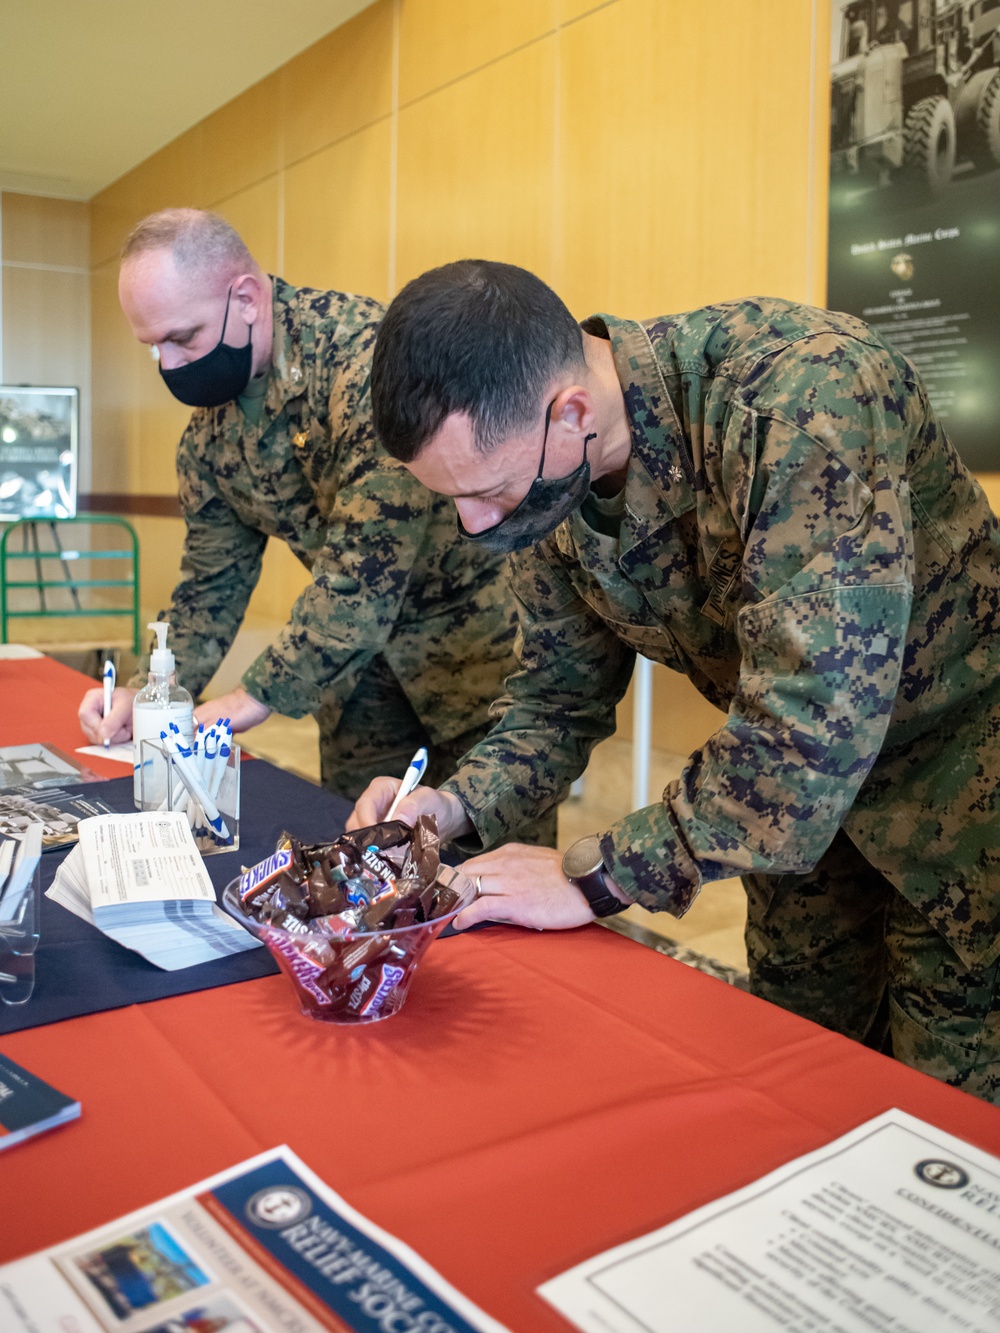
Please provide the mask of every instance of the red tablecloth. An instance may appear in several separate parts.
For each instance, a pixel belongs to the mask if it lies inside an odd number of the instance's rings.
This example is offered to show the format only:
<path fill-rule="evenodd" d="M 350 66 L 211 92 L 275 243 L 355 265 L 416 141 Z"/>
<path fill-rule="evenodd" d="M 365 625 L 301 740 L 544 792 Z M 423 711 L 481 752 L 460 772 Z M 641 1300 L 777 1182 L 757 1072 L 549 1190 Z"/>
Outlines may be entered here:
<path fill-rule="evenodd" d="M 360 1030 L 316 1024 L 299 1016 L 283 976 L 73 1020 L 4 1038 L 4 1053 L 83 1102 L 83 1120 L 0 1155 L 0 1195 L 6 1202 L 0 1259 L 11 1258 L 107 1221 L 275 1144 L 287 1143 L 352 1204 L 409 1243 L 474 1300 L 515 1330 L 565 1329 L 565 1322 L 533 1294 L 538 1283 L 601 1249 L 652 1229 L 895 1105 L 1000 1154 L 1000 1111 L 620 937 L 595 926 L 558 935 L 499 929 L 434 945 L 403 1011 L 389 1022 Z M 7 743 L 48 740 L 72 750 L 82 677 L 49 661 L 0 663 L 0 740 Z"/>

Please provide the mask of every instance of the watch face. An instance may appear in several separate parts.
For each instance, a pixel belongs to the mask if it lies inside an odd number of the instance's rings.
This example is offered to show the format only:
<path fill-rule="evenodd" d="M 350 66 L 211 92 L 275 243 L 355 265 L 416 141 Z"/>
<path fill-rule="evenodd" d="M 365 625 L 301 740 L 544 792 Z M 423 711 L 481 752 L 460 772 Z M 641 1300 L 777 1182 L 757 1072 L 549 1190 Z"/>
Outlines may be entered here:
<path fill-rule="evenodd" d="M 569 878 L 577 879 L 604 868 L 599 838 L 594 834 L 574 842 L 564 854 L 562 862 L 563 873 Z"/>

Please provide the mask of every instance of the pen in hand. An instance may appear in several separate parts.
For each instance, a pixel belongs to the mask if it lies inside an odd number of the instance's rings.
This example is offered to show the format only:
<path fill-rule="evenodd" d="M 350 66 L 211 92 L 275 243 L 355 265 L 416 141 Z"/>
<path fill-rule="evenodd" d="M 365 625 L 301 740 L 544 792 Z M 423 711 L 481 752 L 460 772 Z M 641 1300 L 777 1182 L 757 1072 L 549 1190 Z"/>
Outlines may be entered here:
<path fill-rule="evenodd" d="M 422 746 L 415 754 L 408 767 L 395 797 L 386 815 L 386 821 L 393 819 L 398 806 L 404 798 L 410 794 L 419 784 L 428 764 L 428 751 Z"/>
<path fill-rule="evenodd" d="M 103 714 L 105 721 L 111 713 L 113 694 L 116 683 L 116 670 L 112 661 L 106 660 L 104 664 L 103 677 Z M 110 749 L 110 737 L 105 735 L 103 743 L 105 749 Z"/>

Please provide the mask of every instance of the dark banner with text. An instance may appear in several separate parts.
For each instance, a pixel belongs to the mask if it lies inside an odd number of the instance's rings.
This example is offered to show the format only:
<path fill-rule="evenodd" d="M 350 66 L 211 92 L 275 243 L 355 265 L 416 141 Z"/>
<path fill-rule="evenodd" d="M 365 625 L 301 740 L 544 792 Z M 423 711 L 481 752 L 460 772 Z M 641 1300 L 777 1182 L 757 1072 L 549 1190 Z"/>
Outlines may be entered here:
<path fill-rule="evenodd" d="M 828 308 L 860 315 L 918 367 L 939 416 L 966 464 L 980 471 L 1000 471 L 1000 0 L 834 0 L 832 11 L 831 154 Z"/>

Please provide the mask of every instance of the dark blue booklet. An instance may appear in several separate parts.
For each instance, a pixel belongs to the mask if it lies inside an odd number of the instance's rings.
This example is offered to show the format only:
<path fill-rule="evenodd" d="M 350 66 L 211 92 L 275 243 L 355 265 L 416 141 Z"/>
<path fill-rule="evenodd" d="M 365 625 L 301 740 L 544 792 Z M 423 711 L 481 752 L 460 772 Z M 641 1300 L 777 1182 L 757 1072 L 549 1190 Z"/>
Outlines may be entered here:
<path fill-rule="evenodd" d="M 77 1118 L 81 1113 L 80 1103 L 60 1092 L 18 1065 L 0 1053 L 0 1150 L 7 1148 L 29 1137 Z"/>

